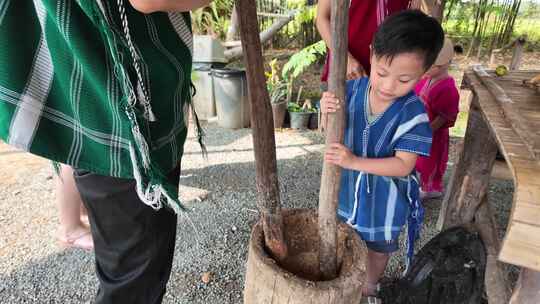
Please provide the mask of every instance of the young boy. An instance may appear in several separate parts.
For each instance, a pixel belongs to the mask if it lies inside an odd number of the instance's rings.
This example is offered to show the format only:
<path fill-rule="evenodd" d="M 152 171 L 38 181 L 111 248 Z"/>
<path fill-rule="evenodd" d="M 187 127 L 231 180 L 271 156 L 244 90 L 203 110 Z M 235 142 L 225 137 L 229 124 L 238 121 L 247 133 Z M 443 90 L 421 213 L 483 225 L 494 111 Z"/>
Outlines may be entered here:
<path fill-rule="evenodd" d="M 361 78 L 347 81 L 346 99 L 342 105 L 348 109 L 344 144 L 332 144 L 325 154 L 325 161 L 343 167 L 340 190 L 338 216 L 357 231 L 368 247 L 367 268 L 367 280 L 362 293 L 373 302 L 377 284 L 386 267 L 390 254 L 398 250 L 398 236 L 408 218 L 408 263 L 412 257 L 414 242 L 421 222 L 423 211 L 419 201 L 419 188 L 414 169 L 418 155 L 429 155 L 432 137 L 429 120 L 422 102 L 413 92 L 414 86 L 434 62 L 443 44 L 444 35 L 440 23 L 417 10 L 408 10 L 393 15 L 384 21 L 376 33 L 372 45 L 370 78 Z M 342 104 L 332 93 L 324 92 L 321 101 L 322 113 L 335 112 Z"/>

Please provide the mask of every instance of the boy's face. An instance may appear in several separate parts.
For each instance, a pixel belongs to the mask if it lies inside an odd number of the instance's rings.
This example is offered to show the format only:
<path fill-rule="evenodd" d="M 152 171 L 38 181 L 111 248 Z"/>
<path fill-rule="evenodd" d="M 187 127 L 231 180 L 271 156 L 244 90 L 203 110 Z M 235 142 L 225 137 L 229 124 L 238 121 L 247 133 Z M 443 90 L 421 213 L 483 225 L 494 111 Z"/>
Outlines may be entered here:
<path fill-rule="evenodd" d="M 424 67 L 424 58 L 416 53 L 404 53 L 394 56 L 391 64 L 387 57 L 378 57 L 372 54 L 371 59 L 371 71 L 370 78 L 373 94 L 382 101 L 391 101 L 407 94 L 411 91 L 425 72 Z"/>

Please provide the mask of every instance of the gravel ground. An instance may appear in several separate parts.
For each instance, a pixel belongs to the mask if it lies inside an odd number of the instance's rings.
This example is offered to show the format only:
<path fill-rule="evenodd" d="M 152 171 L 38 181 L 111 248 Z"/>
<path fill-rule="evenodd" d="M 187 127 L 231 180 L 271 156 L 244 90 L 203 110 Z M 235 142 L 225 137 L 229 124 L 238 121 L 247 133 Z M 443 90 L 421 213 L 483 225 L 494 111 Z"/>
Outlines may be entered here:
<path fill-rule="evenodd" d="M 180 217 L 173 269 L 164 303 L 241 303 L 245 265 L 250 228 L 256 220 L 254 160 L 250 130 L 231 131 L 218 128 L 213 122 L 206 126 L 207 136 L 208 160 L 203 159 L 193 136 L 187 142 L 182 166 L 181 195 L 192 211 Z M 58 224 L 57 211 L 54 204 L 52 171 L 47 161 L 12 149 L 0 143 L 0 214 L 0 303 L 91 303 L 98 283 L 94 276 L 93 254 L 77 250 L 64 250 L 58 247 L 55 240 L 55 235 Z M 283 205 L 287 207 L 316 207 L 320 185 L 322 138 L 317 132 L 298 132 L 285 130 L 276 132 L 278 167 Z M 493 181 L 490 191 L 490 197 L 496 207 L 501 227 L 505 227 L 511 202 L 513 187 L 510 181 Z M 426 221 L 422 241 L 422 245 L 437 233 L 435 226 L 441 201 L 434 200 L 426 203 Z M 403 248 L 399 255 L 392 258 L 386 274 L 390 277 L 396 277 L 403 269 Z M 201 279 L 203 274 L 210 281 L 206 283 Z"/>

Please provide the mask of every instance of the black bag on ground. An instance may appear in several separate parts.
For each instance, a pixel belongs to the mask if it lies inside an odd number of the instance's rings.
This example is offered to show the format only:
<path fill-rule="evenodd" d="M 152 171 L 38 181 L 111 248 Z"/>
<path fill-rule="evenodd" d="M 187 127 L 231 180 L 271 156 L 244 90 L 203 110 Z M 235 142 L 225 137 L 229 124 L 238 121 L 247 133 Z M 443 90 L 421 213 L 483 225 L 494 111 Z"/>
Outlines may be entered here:
<path fill-rule="evenodd" d="M 410 270 L 406 276 L 401 279 L 382 284 L 379 295 L 383 303 L 402 304 L 475 304 L 488 303 L 484 298 L 484 276 L 486 264 L 486 254 L 485 249 L 478 233 L 463 227 L 455 227 L 442 232 L 429 241 L 419 252 L 415 257 Z"/>

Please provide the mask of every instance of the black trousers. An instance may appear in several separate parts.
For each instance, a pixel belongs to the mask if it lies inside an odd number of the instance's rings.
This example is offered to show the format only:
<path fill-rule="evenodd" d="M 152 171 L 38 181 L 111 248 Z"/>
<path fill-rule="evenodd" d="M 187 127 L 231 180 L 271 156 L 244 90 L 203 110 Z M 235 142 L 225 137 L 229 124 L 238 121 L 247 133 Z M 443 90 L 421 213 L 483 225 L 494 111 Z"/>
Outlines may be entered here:
<path fill-rule="evenodd" d="M 161 303 L 166 290 L 166 285 L 169 279 L 171 270 L 175 244 L 177 217 L 171 210 L 164 208 L 157 211 L 142 203 L 139 199 L 135 189 L 135 181 L 131 179 L 124 179 L 104 176 L 81 170 L 75 170 L 74 174 L 75 180 L 83 201 L 88 211 L 95 250 L 96 272 L 100 284 L 96 298 L 96 304 L 148 304 Z M 169 174 L 169 179 L 178 186 L 180 168 Z"/>

